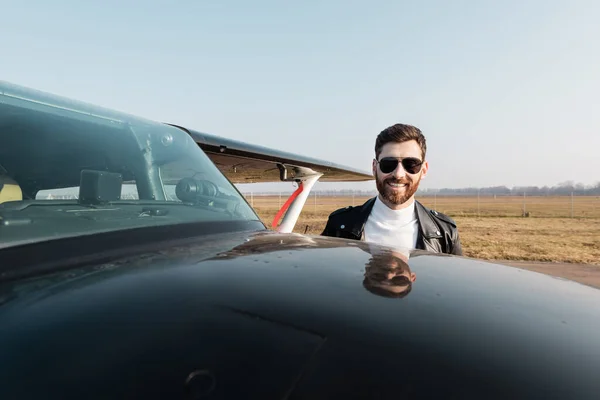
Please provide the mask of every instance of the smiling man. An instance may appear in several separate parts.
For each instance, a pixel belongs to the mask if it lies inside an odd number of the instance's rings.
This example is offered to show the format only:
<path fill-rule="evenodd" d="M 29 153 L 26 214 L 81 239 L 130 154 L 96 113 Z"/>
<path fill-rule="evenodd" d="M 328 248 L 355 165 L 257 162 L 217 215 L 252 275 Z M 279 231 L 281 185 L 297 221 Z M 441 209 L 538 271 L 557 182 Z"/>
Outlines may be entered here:
<path fill-rule="evenodd" d="M 439 253 L 463 255 L 457 226 L 453 219 L 441 213 L 427 208 L 414 198 L 422 178 L 426 176 L 429 166 L 426 160 L 426 140 L 419 129 L 410 125 L 396 124 L 385 129 L 378 135 L 375 145 L 375 158 L 372 166 L 377 188 L 379 194 L 358 207 L 348 207 L 337 210 L 330 214 L 322 235 L 368 241 L 406 249 L 421 249 Z"/>

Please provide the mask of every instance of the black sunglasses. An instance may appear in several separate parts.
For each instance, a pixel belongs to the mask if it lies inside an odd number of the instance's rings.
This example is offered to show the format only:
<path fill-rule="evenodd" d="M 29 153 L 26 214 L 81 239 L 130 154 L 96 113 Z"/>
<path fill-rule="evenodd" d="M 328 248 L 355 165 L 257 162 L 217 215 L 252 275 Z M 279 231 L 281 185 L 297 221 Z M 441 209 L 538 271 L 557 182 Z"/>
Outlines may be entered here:
<path fill-rule="evenodd" d="M 395 158 L 391 157 L 385 157 L 378 161 L 379 167 L 382 173 L 391 173 L 397 168 L 399 163 L 401 163 L 404 170 L 411 174 L 417 174 L 421 169 L 423 163 L 420 159 L 413 157 L 408 157 L 400 159 Z"/>

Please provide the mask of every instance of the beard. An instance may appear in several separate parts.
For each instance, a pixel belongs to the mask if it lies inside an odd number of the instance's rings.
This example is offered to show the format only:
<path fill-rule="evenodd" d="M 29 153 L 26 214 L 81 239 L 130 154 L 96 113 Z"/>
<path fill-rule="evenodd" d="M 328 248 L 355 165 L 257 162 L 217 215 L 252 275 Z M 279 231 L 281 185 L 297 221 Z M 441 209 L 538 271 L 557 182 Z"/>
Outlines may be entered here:
<path fill-rule="evenodd" d="M 420 175 L 418 180 L 413 180 L 410 176 L 406 175 L 403 179 L 397 179 L 392 176 L 382 181 L 377 175 L 376 183 L 377 189 L 382 198 L 392 204 L 397 205 L 401 205 L 410 199 L 417 191 L 420 181 Z M 389 186 L 388 183 L 406 184 L 403 191 L 401 187 L 399 191 Z"/>

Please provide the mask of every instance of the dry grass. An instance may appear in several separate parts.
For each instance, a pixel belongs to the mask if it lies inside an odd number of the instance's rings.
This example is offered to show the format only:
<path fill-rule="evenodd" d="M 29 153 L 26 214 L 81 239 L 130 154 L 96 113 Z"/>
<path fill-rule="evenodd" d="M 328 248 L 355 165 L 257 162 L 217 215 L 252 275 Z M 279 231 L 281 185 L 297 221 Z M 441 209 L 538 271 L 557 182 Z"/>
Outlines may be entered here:
<path fill-rule="evenodd" d="M 516 260 L 562 262 L 592 264 L 600 264 L 600 220 L 569 218 L 498 218 L 456 217 L 465 255 L 476 258 L 485 259 Z"/>
<path fill-rule="evenodd" d="M 568 196 L 530 197 L 502 196 L 495 197 L 491 196 L 482 197 L 478 198 L 474 197 L 424 197 L 419 200 L 427 206 L 457 218 L 463 216 L 498 217 L 521 217 L 524 212 L 528 212 L 531 218 L 600 218 L 600 196 L 576 196 L 572 198 Z"/>
<path fill-rule="evenodd" d="M 423 204 L 450 215 L 457 221 L 465 255 L 476 258 L 492 260 L 517 260 L 580 263 L 600 265 L 600 199 L 596 197 L 575 197 L 572 205 L 569 197 L 528 198 L 525 205 L 530 214 L 530 218 L 522 218 L 523 198 L 508 197 L 498 198 L 480 198 L 479 205 L 476 197 L 457 197 L 438 198 L 429 197 L 419 199 Z M 315 198 L 311 196 L 307 202 L 294 231 L 302 233 L 319 234 L 323 229 L 328 216 L 333 210 L 353 204 L 358 205 L 363 203 L 367 198 L 337 197 L 325 197 Z M 264 222 L 270 225 L 279 207 L 287 199 L 276 196 L 264 197 L 253 196 L 253 205 Z M 570 217 L 572 210 L 574 217 Z"/>

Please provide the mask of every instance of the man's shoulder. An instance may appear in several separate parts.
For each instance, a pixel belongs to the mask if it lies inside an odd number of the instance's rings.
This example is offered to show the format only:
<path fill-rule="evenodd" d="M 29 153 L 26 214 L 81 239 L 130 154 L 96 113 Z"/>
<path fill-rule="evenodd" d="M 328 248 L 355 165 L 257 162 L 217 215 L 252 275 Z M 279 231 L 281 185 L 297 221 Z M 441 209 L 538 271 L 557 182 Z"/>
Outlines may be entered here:
<path fill-rule="evenodd" d="M 364 208 L 369 206 L 376 198 L 371 198 L 363 204 L 356 206 L 348 206 L 341 208 L 335 210 L 329 214 L 329 219 L 343 218 L 349 215 L 352 215 L 358 212 L 361 212 Z"/>
<path fill-rule="evenodd" d="M 329 216 L 330 218 L 333 217 L 346 214 L 347 213 L 352 211 L 355 207 L 353 206 L 348 206 L 346 207 L 340 208 L 330 213 Z"/>
<path fill-rule="evenodd" d="M 341 208 L 337 209 L 329 214 L 329 219 L 334 219 L 343 218 L 349 215 L 351 215 L 357 211 L 358 211 L 361 206 L 348 206 Z"/>
<path fill-rule="evenodd" d="M 438 211 L 434 210 L 430 210 L 430 213 L 433 217 L 438 219 L 451 225 L 455 228 L 457 227 L 457 224 L 455 220 L 447 215 Z"/>
<path fill-rule="evenodd" d="M 455 220 L 449 216 L 443 213 L 425 206 L 421 203 L 419 203 L 422 208 L 434 219 L 445 223 L 451 225 L 453 228 L 457 228 L 457 224 Z"/>

